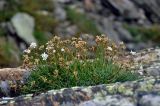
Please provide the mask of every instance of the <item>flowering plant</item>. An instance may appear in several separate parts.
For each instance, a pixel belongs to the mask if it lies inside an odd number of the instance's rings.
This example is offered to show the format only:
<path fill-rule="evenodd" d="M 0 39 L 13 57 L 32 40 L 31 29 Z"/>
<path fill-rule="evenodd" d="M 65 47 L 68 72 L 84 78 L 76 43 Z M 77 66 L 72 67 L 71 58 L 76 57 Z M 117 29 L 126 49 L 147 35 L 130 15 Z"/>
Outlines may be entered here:
<path fill-rule="evenodd" d="M 45 44 L 46 45 L 42 45 L 39 47 L 36 46 L 32 47 L 31 46 L 26 50 L 28 51 L 29 50 L 31 52 L 25 52 L 24 56 L 24 60 L 23 67 L 31 68 L 32 69 L 31 74 L 27 82 L 22 89 L 22 92 L 27 93 L 31 93 L 37 91 L 37 92 L 41 92 L 50 89 L 57 89 L 65 87 L 77 86 L 86 85 L 93 85 L 103 83 L 108 83 L 118 81 L 132 80 L 138 78 L 129 71 L 127 71 L 127 65 L 123 63 L 117 64 L 119 60 L 119 58 L 124 56 L 125 52 L 125 50 L 124 52 L 125 47 L 123 43 L 120 43 L 118 46 L 114 43 L 108 38 L 103 35 L 101 36 L 96 36 L 93 42 L 96 42 L 91 45 L 89 45 L 87 41 L 86 41 L 81 38 L 76 38 L 74 37 L 71 39 L 64 40 L 57 36 L 56 36 Z"/>

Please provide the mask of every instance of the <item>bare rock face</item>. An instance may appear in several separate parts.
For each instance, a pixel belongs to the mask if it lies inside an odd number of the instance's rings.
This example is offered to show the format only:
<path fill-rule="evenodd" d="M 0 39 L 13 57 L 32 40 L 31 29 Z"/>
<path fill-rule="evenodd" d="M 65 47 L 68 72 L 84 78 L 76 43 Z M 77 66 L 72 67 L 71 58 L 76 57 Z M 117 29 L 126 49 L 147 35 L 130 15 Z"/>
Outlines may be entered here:
<path fill-rule="evenodd" d="M 118 11 L 119 14 L 129 19 L 138 19 L 146 17 L 145 16 L 143 12 L 142 14 L 142 10 L 139 9 L 133 4 L 134 3 L 129 0 L 108 0 L 108 1 L 113 7 L 114 8 Z"/>
<path fill-rule="evenodd" d="M 25 69 L 17 68 L 2 68 L 4 69 L 0 69 L 0 80 L 21 80 L 23 76 L 24 72 L 26 72 L 26 70 Z"/>
<path fill-rule="evenodd" d="M 159 22 L 160 18 L 160 9 L 159 4 L 160 6 L 160 1 L 158 0 L 132 0 L 132 2 L 134 2 L 136 4 L 145 11 L 146 15 L 151 21 L 156 23 L 157 21 L 159 24 L 160 20 Z"/>

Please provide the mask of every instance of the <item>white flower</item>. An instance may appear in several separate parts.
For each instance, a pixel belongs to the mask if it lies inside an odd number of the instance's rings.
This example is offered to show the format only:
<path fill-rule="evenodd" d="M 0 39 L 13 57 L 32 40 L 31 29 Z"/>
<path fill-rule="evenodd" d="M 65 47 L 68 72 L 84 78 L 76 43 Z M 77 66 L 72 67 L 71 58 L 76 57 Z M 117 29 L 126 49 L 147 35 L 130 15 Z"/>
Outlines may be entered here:
<path fill-rule="evenodd" d="M 61 51 L 64 52 L 64 49 L 62 47 Z"/>
<path fill-rule="evenodd" d="M 43 60 L 47 60 L 48 56 L 44 51 L 43 55 L 42 53 L 41 56 Z"/>
<path fill-rule="evenodd" d="M 109 47 L 106 49 L 111 51 L 114 50 L 110 47 Z"/>
<path fill-rule="evenodd" d="M 135 53 L 137 52 L 133 52 L 132 49 L 130 53 L 133 55 L 137 54 Z"/>
<path fill-rule="evenodd" d="M 143 72 L 142 71 L 138 71 L 139 74 L 142 75 L 143 75 Z"/>
<path fill-rule="evenodd" d="M 55 51 L 57 50 L 53 50 L 53 53 L 57 52 Z"/>
<path fill-rule="evenodd" d="M 22 52 L 29 54 L 31 51 L 32 50 L 27 49 Z"/>
<path fill-rule="evenodd" d="M 33 42 L 30 44 L 30 48 L 36 48 L 37 46 L 37 44 Z"/>

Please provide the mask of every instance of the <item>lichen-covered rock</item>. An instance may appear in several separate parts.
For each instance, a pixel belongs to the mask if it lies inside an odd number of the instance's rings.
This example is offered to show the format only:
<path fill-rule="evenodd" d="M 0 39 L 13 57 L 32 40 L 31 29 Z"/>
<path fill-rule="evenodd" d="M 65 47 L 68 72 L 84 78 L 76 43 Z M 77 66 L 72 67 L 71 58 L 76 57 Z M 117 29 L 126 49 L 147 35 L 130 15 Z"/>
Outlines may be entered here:
<path fill-rule="evenodd" d="M 149 77 L 136 81 L 121 83 L 120 82 L 113 84 L 106 84 L 94 86 L 84 87 L 80 87 L 66 88 L 59 90 L 52 90 L 45 93 L 35 96 L 33 94 L 23 95 L 18 97 L 12 98 L 1 98 L 0 100 L 0 104 L 4 106 L 32 106 L 42 106 L 40 105 L 47 106 L 113 106 L 111 105 L 118 106 L 160 106 L 160 77 Z"/>

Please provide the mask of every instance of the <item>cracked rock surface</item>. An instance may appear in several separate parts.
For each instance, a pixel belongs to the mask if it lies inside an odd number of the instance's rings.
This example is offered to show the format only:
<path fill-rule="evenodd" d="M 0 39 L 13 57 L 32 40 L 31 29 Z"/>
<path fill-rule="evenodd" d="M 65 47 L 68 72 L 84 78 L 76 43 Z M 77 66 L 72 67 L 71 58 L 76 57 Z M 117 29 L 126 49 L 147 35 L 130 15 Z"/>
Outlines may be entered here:
<path fill-rule="evenodd" d="M 160 106 L 160 77 L 149 77 L 137 81 L 127 82 L 122 83 L 106 84 L 94 86 L 84 87 L 79 87 L 67 88 L 59 90 L 52 90 L 45 93 L 43 93 L 37 96 L 33 96 L 33 94 L 30 94 L 17 97 L 13 98 L 1 98 L 0 100 L 0 104 L 3 106 Z"/>

